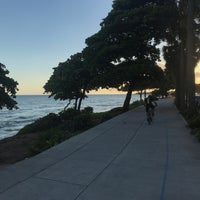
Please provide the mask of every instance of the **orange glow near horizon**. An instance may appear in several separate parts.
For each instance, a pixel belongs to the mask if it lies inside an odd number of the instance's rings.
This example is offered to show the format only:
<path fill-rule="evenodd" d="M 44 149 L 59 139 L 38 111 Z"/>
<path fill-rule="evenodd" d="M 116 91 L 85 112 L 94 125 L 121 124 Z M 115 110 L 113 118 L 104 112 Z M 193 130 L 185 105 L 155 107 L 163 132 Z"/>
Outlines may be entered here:
<path fill-rule="evenodd" d="M 118 90 L 114 88 L 109 88 L 111 89 L 99 89 L 98 91 L 94 90 L 90 91 L 89 94 L 126 94 L 126 92 L 118 91 Z"/>
<path fill-rule="evenodd" d="M 43 84 L 44 86 L 45 82 L 47 81 L 41 78 L 37 78 L 37 82 L 34 78 L 34 80 L 27 81 L 27 82 L 25 85 L 24 82 L 20 83 L 19 81 L 19 87 L 18 85 L 19 90 L 17 93 L 17 95 L 34 95 L 32 94 L 40 95 L 44 94 Z M 109 88 L 111 89 L 105 89 L 93 90 L 88 93 L 91 94 L 126 94 L 126 92 L 118 91 L 118 90 L 114 88 Z M 197 65 L 195 68 L 195 82 L 196 84 L 200 84 L 200 60 L 197 64 Z M 163 61 L 159 63 L 158 63 L 161 68 L 164 68 L 164 63 Z"/>
<path fill-rule="evenodd" d="M 200 84 L 200 60 L 197 64 L 197 65 L 195 69 L 195 82 L 196 84 Z"/>

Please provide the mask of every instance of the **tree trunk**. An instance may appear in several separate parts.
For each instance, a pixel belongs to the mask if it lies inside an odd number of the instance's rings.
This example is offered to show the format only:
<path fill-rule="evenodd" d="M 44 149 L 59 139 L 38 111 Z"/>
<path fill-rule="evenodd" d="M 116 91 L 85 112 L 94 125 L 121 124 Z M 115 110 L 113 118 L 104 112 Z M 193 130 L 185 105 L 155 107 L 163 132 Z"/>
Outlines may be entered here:
<path fill-rule="evenodd" d="M 77 110 L 77 108 L 78 98 L 76 98 L 75 101 L 74 105 L 74 109 Z"/>
<path fill-rule="evenodd" d="M 142 101 L 142 98 L 143 90 L 140 90 L 139 93 L 140 97 L 140 101 Z"/>
<path fill-rule="evenodd" d="M 80 111 L 81 107 L 82 100 L 84 99 L 86 90 L 86 86 L 83 90 L 82 94 L 79 100 L 78 107 L 78 111 Z"/>
<path fill-rule="evenodd" d="M 193 19 L 194 5 L 194 0 L 188 0 L 188 7 L 187 26 L 187 44 L 186 42 L 187 48 L 187 59 L 186 72 L 187 76 L 186 80 L 187 86 L 186 90 L 187 92 L 187 104 L 188 108 L 190 111 L 194 111 L 195 109 L 195 76 L 194 71 L 195 67 L 194 52 L 195 54 L 194 39 L 194 23 Z"/>
<path fill-rule="evenodd" d="M 144 93 L 144 99 L 148 98 L 147 97 L 147 92 L 145 88 Z"/>
<path fill-rule="evenodd" d="M 178 108 L 182 111 L 184 111 L 186 107 L 185 101 L 186 93 L 186 89 L 185 80 L 186 76 L 185 71 L 186 62 L 185 57 L 185 46 L 184 37 L 182 34 L 182 39 L 180 56 L 180 60 L 177 72 L 176 90 L 176 101 Z"/>
<path fill-rule="evenodd" d="M 128 111 L 129 109 L 130 102 L 132 95 L 132 93 L 134 86 L 133 82 L 131 81 L 129 85 L 127 94 L 123 105 L 123 109 L 124 111 Z"/>
<path fill-rule="evenodd" d="M 71 102 L 71 100 L 69 100 L 68 104 L 64 107 L 64 111 L 66 111 Z"/>
<path fill-rule="evenodd" d="M 184 111 L 186 108 L 186 96 L 187 98 L 186 91 L 186 87 L 187 83 L 186 78 L 186 41 L 185 43 L 186 37 L 186 30 L 185 26 L 186 22 L 185 18 L 187 17 L 182 17 L 180 24 L 180 37 L 181 41 L 180 46 L 180 51 L 178 55 L 177 54 L 177 59 L 180 59 L 178 63 L 176 74 L 176 103 L 179 110 Z M 186 11 L 185 7 L 181 8 L 183 9 L 182 11 L 184 14 L 184 16 L 186 15 Z"/>

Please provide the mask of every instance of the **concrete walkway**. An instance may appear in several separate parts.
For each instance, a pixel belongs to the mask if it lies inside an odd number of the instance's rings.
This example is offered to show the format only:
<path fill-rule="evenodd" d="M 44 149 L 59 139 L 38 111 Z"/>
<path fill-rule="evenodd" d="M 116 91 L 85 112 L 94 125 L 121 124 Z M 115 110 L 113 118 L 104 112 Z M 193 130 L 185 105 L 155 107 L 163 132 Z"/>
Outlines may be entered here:
<path fill-rule="evenodd" d="M 116 117 L 69 140 L 34 157 L 0 170 L 0 200 L 200 200 L 200 145 L 194 137 L 189 134 L 190 130 L 186 128 L 186 123 L 173 105 L 172 100 L 159 100 L 153 125 L 148 125 L 146 121 L 143 106 Z"/>

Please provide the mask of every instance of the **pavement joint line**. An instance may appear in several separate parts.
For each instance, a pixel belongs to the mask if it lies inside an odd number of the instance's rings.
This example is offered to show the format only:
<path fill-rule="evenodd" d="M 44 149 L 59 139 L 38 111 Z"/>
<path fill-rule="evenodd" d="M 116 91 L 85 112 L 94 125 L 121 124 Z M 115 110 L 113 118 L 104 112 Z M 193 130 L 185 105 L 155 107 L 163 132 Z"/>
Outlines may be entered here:
<path fill-rule="evenodd" d="M 72 182 L 65 181 L 52 179 L 40 177 L 36 176 L 38 177 L 33 177 L 33 179 L 37 179 L 49 181 L 55 182 L 68 184 L 73 185 L 85 187 L 88 185 L 80 184 Z"/>
<path fill-rule="evenodd" d="M 9 190 L 19 184 L 24 182 L 29 179 L 44 171 L 48 168 L 53 166 L 60 162 L 61 162 L 65 159 L 69 157 L 73 154 L 75 153 L 86 146 L 87 145 L 93 142 L 94 140 L 103 135 L 106 134 L 107 131 L 112 129 L 115 126 L 111 126 L 113 127 L 110 127 L 105 130 L 100 134 L 96 136 L 96 137 L 82 145 L 78 148 L 60 160 L 53 163 L 38 171 L 34 173 L 30 176 L 29 176 L 24 179 L 17 182 L 16 183 L 9 186 L 5 189 L 1 191 L 0 190 L 0 194 L 1 194 Z M 65 142 L 64 140 L 63 142 Z"/>
<path fill-rule="evenodd" d="M 143 119 L 142 121 L 134 132 L 135 133 L 124 146 L 119 153 L 115 156 L 114 157 L 107 165 L 108 166 L 106 166 L 96 175 L 92 181 L 88 184 L 87 185 L 75 198 L 74 200 L 78 200 L 78 198 L 79 198 L 81 194 L 83 194 L 92 183 L 112 164 L 119 156 L 127 147 L 131 142 L 135 141 L 139 133 L 140 128 L 144 125 L 145 120 Z"/>
<path fill-rule="evenodd" d="M 166 188 L 167 178 L 169 166 L 169 134 L 168 136 L 169 130 L 167 130 L 166 133 L 166 154 L 167 152 L 166 156 L 166 160 L 164 166 L 164 173 L 162 183 L 161 193 L 160 196 L 160 200 L 164 200 L 164 197 Z"/>

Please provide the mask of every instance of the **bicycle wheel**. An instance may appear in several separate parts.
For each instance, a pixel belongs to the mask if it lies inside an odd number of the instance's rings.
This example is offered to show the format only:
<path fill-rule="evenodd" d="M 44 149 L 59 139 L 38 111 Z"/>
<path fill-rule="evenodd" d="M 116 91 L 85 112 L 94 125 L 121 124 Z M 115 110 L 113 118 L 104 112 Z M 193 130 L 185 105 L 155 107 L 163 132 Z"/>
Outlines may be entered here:
<path fill-rule="evenodd" d="M 152 119 L 152 114 L 150 108 L 147 113 L 147 121 L 149 125 L 151 124 L 153 120 Z"/>

